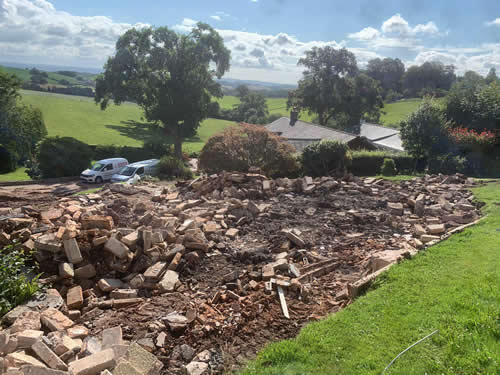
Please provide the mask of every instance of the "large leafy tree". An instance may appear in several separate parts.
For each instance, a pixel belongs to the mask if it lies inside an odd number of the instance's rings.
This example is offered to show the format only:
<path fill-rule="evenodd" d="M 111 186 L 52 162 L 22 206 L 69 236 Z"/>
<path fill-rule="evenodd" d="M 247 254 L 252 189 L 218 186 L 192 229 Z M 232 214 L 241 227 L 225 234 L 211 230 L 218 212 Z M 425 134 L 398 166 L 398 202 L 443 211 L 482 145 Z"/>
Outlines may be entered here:
<path fill-rule="evenodd" d="M 224 45 L 222 37 L 207 24 L 199 23 L 189 34 L 180 34 L 165 27 L 128 30 L 117 42 L 115 55 L 109 58 L 105 66 L 105 72 L 96 80 L 96 102 L 101 104 L 101 108 L 105 109 L 112 100 L 116 105 L 128 100 L 136 102 L 144 111 L 147 120 L 161 125 L 173 140 L 176 158 L 182 158 L 182 142 L 184 138 L 194 135 L 202 120 L 208 116 L 213 106 L 212 97 L 223 97 L 221 86 L 214 79 L 222 77 L 229 69 L 230 52 Z"/>
<path fill-rule="evenodd" d="M 268 106 L 266 99 L 262 94 L 255 92 L 250 92 L 250 91 L 240 98 L 240 103 L 234 106 L 233 113 L 234 111 L 234 119 L 237 121 L 242 121 L 247 122 L 253 124 L 263 124 L 267 121 L 269 114 Z"/>
<path fill-rule="evenodd" d="M 366 74 L 372 78 L 380 82 L 380 84 L 383 90 L 384 96 L 391 91 L 396 92 L 401 92 L 402 78 L 405 72 L 405 67 L 403 63 L 400 59 L 385 58 L 383 59 L 377 58 L 369 61 L 366 70 Z"/>
<path fill-rule="evenodd" d="M 417 109 L 417 110 L 410 114 L 407 119 L 401 122 L 401 136 L 405 150 L 417 159 L 429 160 L 438 155 L 446 153 L 450 146 L 446 128 L 446 119 L 441 108 L 431 99 L 426 98 Z"/>
<path fill-rule="evenodd" d="M 434 61 L 432 62 L 426 62 L 419 66 L 413 66 L 408 68 L 403 78 L 403 89 L 406 96 L 416 96 L 431 93 L 435 94 L 449 90 L 452 85 L 456 80 L 455 69 L 454 65 L 444 65 L 443 63 Z"/>
<path fill-rule="evenodd" d="M 13 170 L 21 159 L 26 159 L 32 157 L 37 142 L 47 135 L 47 131 L 42 116 L 41 111 L 35 108 L 21 104 L 18 100 L 21 83 L 19 79 L 12 75 L 7 74 L 0 71 L 0 171 L 5 172 Z"/>
<path fill-rule="evenodd" d="M 485 129 L 490 130 L 500 129 L 500 83 L 493 81 L 488 85 L 482 82 L 468 81 L 465 80 L 454 85 L 445 100 L 447 119 L 454 125 L 480 131 Z"/>
<path fill-rule="evenodd" d="M 363 114 L 376 112 L 383 106 L 379 85 L 371 78 L 359 71 L 354 54 L 344 48 L 338 50 L 328 46 L 323 48 L 316 47 L 306 52 L 306 56 L 300 59 L 298 63 L 306 68 L 296 90 L 290 91 L 287 106 L 307 110 L 318 115 L 318 122 L 322 125 L 328 125 L 330 120 L 334 120 L 337 127 L 343 127 L 358 124 Z"/>

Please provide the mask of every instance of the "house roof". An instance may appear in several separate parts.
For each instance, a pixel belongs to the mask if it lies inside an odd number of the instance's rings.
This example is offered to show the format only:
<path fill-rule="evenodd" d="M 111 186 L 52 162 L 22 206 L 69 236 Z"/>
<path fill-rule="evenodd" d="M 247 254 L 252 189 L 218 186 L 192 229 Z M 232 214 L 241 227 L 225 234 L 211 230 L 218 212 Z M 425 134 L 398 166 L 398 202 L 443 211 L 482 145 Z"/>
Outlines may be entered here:
<path fill-rule="evenodd" d="M 359 135 L 366 137 L 370 140 L 374 141 L 388 137 L 399 133 L 400 132 L 396 129 L 385 127 L 375 124 L 368 123 L 364 123 L 360 125 L 360 130 Z"/>
<path fill-rule="evenodd" d="M 382 148 L 387 148 L 398 151 L 404 151 L 404 147 L 403 147 L 401 138 L 399 133 L 397 133 L 393 135 L 379 140 L 373 141 L 372 142 L 377 145 L 384 147 Z"/>
<path fill-rule="evenodd" d="M 266 125 L 266 129 L 288 139 L 299 140 L 319 140 L 323 139 L 336 140 L 344 142 L 348 142 L 357 137 L 356 135 L 336 130 L 319 125 L 298 120 L 296 121 L 294 125 L 290 125 L 290 118 L 283 117 L 276 120 L 270 124 Z"/>

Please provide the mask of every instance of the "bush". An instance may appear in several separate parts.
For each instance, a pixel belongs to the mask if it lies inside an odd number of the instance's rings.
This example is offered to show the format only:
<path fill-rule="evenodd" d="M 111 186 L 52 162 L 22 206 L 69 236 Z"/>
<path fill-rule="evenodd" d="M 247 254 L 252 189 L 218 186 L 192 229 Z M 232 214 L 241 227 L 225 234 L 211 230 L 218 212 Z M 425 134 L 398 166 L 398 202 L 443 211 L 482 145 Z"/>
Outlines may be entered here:
<path fill-rule="evenodd" d="M 352 151 L 351 155 L 352 157 L 352 161 L 350 167 L 348 168 L 351 173 L 358 176 L 372 176 L 378 173 L 381 169 L 386 158 L 392 159 L 395 163 L 396 170 L 400 173 L 404 173 L 411 174 L 415 172 L 416 160 L 406 153 L 392 153 L 388 151 L 370 151 L 362 150 L 360 151 Z"/>
<path fill-rule="evenodd" d="M 329 175 L 335 172 L 345 172 L 346 166 L 350 164 L 351 158 L 347 144 L 338 141 L 326 140 L 321 140 L 323 141 L 313 143 L 305 147 L 302 153 L 302 162 L 304 173 L 311 176 L 324 176 Z"/>
<path fill-rule="evenodd" d="M 208 173 L 217 173 L 223 171 L 235 171 L 246 172 L 251 167 L 259 167 L 268 177 L 296 177 L 300 171 L 300 166 L 293 154 L 295 149 L 290 145 L 277 136 L 260 126 L 242 123 L 225 129 L 222 133 L 216 134 L 209 139 L 201 151 L 199 159 L 199 165 L 202 170 Z"/>
<path fill-rule="evenodd" d="M 26 254 L 20 250 L 11 246 L 0 250 L 0 316 L 2 316 L 16 306 L 24 302 L 32 296 L 38 290 L 37 277 L 30 280 L 27 275 L 34 271 L 34 267 L 30 264 L 31 258 L 31 254 Z"/>
<path fill-rule="evenodd" d="M 186 179 L 192 179 L 193 175 L 192 171 L 185 165 L 183 161 L 171 156 L 164 156 L 160 161 L 157 167 L 159 177 L 163 179 L 177 178 Z"/>
<path fill-rule="evenodd" d="M 383 164 L 381 168 L 381 174 L 384 176 L 395 176 L 397 173 L 396 166 L 394 160 L 389 158 L 385 158 L 383 162 Z"/>
<path fill-rule="evenodd" d="M 92 157 L 92 150 L 88 145 L 73 138 L 69 137 L 46 137 L 40 144 L 38 148 L 37 159 L 41 173 L 44 178 L 74 176 L 79 176 L 82 171 L 89 167 Z"/>
<path fill-rule="evenodd" d="M 440 173 L 445 174 L 466 173 L 468 168 L 467 161 L 466 157 L 449 154 L 443 154 L 445 155 L 440 155 L 430 160 L 428 166 L 429 173 L 436 174 Z"/>

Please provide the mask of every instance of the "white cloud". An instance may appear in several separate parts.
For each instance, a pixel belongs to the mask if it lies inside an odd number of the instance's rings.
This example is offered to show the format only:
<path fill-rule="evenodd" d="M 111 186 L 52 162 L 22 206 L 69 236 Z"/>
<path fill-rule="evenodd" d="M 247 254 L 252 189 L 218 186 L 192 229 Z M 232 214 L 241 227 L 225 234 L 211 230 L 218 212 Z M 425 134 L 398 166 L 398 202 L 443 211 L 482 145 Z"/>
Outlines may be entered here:
<path fill-rule="evenodd" d="M 196 25 L 198 21 L 194 20 L 190 18 L 184 18 L 181 24 L 175 25 L 172 28 L 178 31 L 184 32 L 188 32 L 192 30 Z"/>
<path fill-rule="evenodd" d="M 489 26 L 495 26 L 500 27 L 500 17 L 492 21 L 488 22 L 486 22 L 486 25 Z"/>
<path fill-rule="evenodd" d="M 380 32 L 376 29 L 372 27 L 367 27 L 356 33 L 347 34 L 349 38 L 354 39 L 365 41 L 372 40 L 376 38 L 380 35 Z"/>
<path fill-rule="evenodd" d="M 382 23 L 380 30 L 371 27 L 367 27 L 358 32 L 349 34 L 347 38 L 368 44 L 373 48 L 407 48 L 412 49 L 416 48 L 419 43 L 421 37 L 426 36 L 437 36 L 444 35 L 439 32 L 439 28 L 434 22 L 430 21 L 424 24 L 418 24 L 413 27 L 400 14 L 396 14 L 391 17 Z"/>
<path fill-rule="evenodd" d="M 213 15 L 209 17 L 217 21 L 221 21 L 221 16 L 217 15 Z"/>
<path fill-rule="evenodd" d="M 462 72 L 471 69 L 484 74 L 492 67 L 500 68 L 500 44 L 482 44 L 471 47 L 458 47 L 446 45 L 433 45 L 420 38 L 441 35 L 438 27 L 433 22 L 429 22 L 412 26 L 400 15 L 395 15 L 384 22 L 380 29 L 367 27 L 360 31 L 348 35 L 348 41 L 303 41 L 288 33 L 263 34 L 244 31 L 221 29 L 217 30 L 223 38 L 226 46 L 231 50 L 231 70 L 227 76 L 233 78 L 261 80 L 294 84 L 301 76 L 304 67 L 297 66 L 298 61 L 310 48 L 330 46 L 337 48 L 346 47 L 356 55 L 359 66 L 364 67 L 369 59 L 386 57 L 378 52 L 382 49 L 389 54 L 392 48 L 398 48 L 392 57 L 401 56 L 399 48 L 404 48 L 409 52 L 406 65 L 420 64 L 426 61 L 439 60 L 447 64 L 453 64 Z M 82 17 L 59 11 L 48 0 L 0 0 L 0 57 L 6 61 L 29 62 L 87 67 L 102 67 L 108 56 L 114 54 L 116 39 L 130 28 L 148 26 L 141 23 L 135 25 L 115 22 L 111 18 L 102 16 Z M 187 32 L 196 26 L 197 21 L 190 18 L 184 18 L 181 23 L 171 28 L 181 32 Z M 220 11 L 213 14 L 222 19 L 231 15 Z M 433 38 L 434 42 L 442 38 Z"/>
<path fill-rule="evenodd" d="M 250 0 L 251 2 L 256 3 L 260 0 Z"/>
<path fill-rule="evenodd" d="M 2 59 L 31 59 L 35 61 L 43 60 L 47 63 L 53 63 L 66 64 L 70 62 L 79 66 L 94 65 L 102 65 L 108 56 L 114 52 L 115 43 L 119 36 L 132 27 L 144 27 L 148 25 L 140 23 L 134 25 L 125 23 L 118 23 L 107 17 L 101 16 L 87 17 L 75 16 L 66 12 L 57 11 L 51 3 L 45 0 L 0 0 L 0 48 Z"/>

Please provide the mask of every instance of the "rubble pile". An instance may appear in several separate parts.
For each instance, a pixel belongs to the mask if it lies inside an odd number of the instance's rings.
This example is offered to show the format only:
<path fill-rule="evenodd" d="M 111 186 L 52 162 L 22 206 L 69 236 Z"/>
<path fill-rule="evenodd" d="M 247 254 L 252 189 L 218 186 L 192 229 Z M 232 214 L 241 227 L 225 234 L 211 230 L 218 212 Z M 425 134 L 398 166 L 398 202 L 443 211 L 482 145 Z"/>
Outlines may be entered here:
<path fill-rule="evenodd" d="M 0 208 L 0 246 L 17 244 L 34 253 L 44 273 L 40 281 L 51 288 L 24 305 L 16 307 L 3 318 L 4 330 L 0 331 L 0 373 L 53 375 L 62 374 L 86 375 L 103 374 L 205 374 L 224 371 L 243 363 L 267 342 L 294 336 L 306 322 L 320 318 L 345 306 L 360 292 L 371 275 L 441 239 L 457 227 L 474 222 L 480 216 L 469 188 L 474 182 L 462 176 L 428 176 L 399 183 L 378 179 L 347 176 L 342 179 L 327 177 L 271 180 L 258 173 L 223 173 L 173 185 L 144 185 L 134 187 L 117 184 L 107 185 L 99 194 L 65 197 L 46 207 L 23 206 L 15 209 Z"/>

